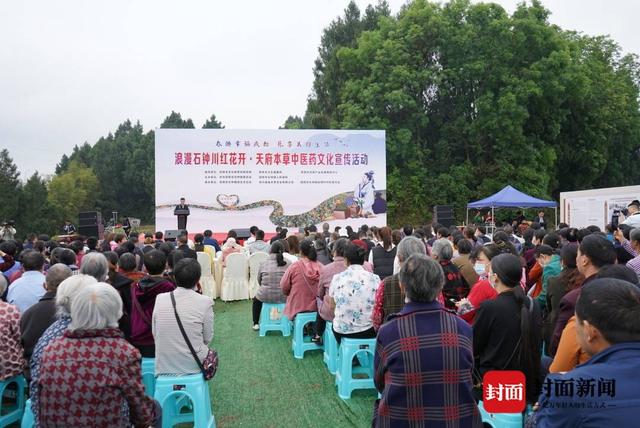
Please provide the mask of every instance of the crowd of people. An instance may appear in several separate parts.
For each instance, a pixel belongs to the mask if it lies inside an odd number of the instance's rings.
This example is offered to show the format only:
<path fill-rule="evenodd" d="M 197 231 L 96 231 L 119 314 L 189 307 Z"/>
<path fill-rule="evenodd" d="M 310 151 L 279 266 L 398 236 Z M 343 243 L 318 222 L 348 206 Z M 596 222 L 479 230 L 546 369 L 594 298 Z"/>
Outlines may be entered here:
<path fill-rule="evenodd" d="M 317 312 L 316 320 L 306 333 L 319 344 L 330 321 L 335 338 L 376 338 L 375 385 L 381 395 L 374 407 L 374 426 L 408 426 L 416 421 L 429 426 L 481 426 L 479 407 L 484 373 L 495 370 L 519 370 L 527 378 L 523 394 L 534 410 L 529 416 L 532 426 L 553 426 L 586 423 L 621 422 L 640 410 L 640 397 L 633 388 L 640 379 L 636 361 L 640 355 L 640 230 L 627 225 L 578 229 L 565 225 L 543 228 L 541 220 L 525 226 L 508 224 L 487 234 L 483 226 L 446 227 L 436 224 L 398 229 L 361 226 L 359 230 L 310 226 L 298 235 L 280 227 L 270 240 L 255 226 L 244 243 L 233 230 L 219 243 L 210 229 L 192 237 L 185 233 L 168 243 L 160 232 L 139 237 L 109 234 L 102 240 L 81 237 L 63 244 L 42 236 L 30 235 L 26 241 L 0 241 L 0 321 L 0 341 L 5 345 L 0 356 L 0 381 L 22 373 L 28 379 L 31 402 L 38 426 L 85 426 L 89 420 L 102 426 L 159 426 L 161 415 L 159 404 L 145 394 L 141 381 L 140 358 L 155 358 L 156 375 L 199 374 L 202 362 L 210 358 L 214 321 L 213 300 L 201 294 L 198 252 L 221 253 L 222 262 L 233 252 L 268 253 L 257 273 L 259 287 L 252 303 L 252 327 L 258 331 L 263 303 L 285 303 L 284 315 L 292 321 L 301 312 Z M 552 385 L 579 379 L 615 379 L 615 394 L 598 393 L 592 407 L 576 405 L 585 400 L 585 395 L 561 396 Z M 92 392 L 93 401 L 68 392 L 82 388 Z M 179 329 L 178 316 L 194 352 Z M 74 376 L 79 369 L 90 376 Z M 108 385 L 98 379 L 112 378 Z"/>

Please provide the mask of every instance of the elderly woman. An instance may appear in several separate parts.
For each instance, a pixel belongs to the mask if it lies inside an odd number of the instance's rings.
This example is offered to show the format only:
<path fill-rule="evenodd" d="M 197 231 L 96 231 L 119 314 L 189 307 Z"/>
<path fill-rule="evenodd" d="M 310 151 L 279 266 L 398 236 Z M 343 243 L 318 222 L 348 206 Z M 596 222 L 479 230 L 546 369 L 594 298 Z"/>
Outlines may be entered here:
<path fill-rule="evenodd" d="M 37 342 L 30 360 L 30 373 L 31 377 L 30 388 L 30 398 L 32 402 L 32 407 L 35 417 L 35 425 L 38 426 L 38 383 L 42 353 L 49 343 L 55 339 L 61 337 L 71 322 L 71 304 L 79 290 L 89 285 L 98 282 L 94 277 L 82 274 L 72 276 L 61 282 L 56 291 L 55 303 L 57 311 L 57 320 L 48 327 Z"/>
<path fill-rule="evenodd" d="M 451 262 L 453 255 L 453 249 L 450 241 L 443 238 L 434 242 L 432 249 L 432 257 L 438 261 L 443 270 L 445 282 L 443 288 L 443 293 L 445 300 L 445 306 L 449 309 L 456 309 L 456 303 L 469 295 L 470 288 L 457 266 Z"/>
<path fill-rule="evenodd" d="M 415 408 L 431 410 L 420 415 L 421 426 L 444 426 L 442 415 L 447 415 L 445 424 L 453 426 L 475 427 L 483 425 L 473 395 L 472 370 L 473 366 L 472 329 L 453 313 L 444 309 L 437 299 L 441 292 L 444 281 L 443 273 L 438 263 L 423 254 L 414 254 L 404 261 L 399 274 L 399 281 L 407 302 L 398 315 L 382 325 L 378 333 L 376 346 L 374 382 L 381 395 L 375 406 L 373 426 L 412 426 L 415 422 Z M 444 374 L 447 385 L 433 379 L 439 374 Z M 415 372 L 418 376 L 407 376 Z"/>
<path fill-rule="evenodd" d="M 316 296 L 320 272 L 320 265 L 317 261 L 317 254 L 315 249 L 311 240 L 304 240 L 300 246 L 301 256 L 299 260 L 289 266 L 281 280 L 280 285 L 283 293 L 287 298 L 284 314 L 292 321 L 299 312 L 315 312 L 317 308 Z"/>
<path fill-rule="evenodd" d="M 226 266 L 226 259 L 230 254 L 235 253 L 240 253 L 242 249 L 240 245 L 236 243 L 236 239 L 232 237 L 229 237 L 222 247 L 222 258 L 223 266 Z"/>
<path fill-rule="evenodd" d="M 276 241 L 271 245 L 269 257 L 261 263 L 258 270 L 257 279 L 260 286 L 255 297 L 253 299 L 252 311 L 253 321 L 253 330 L 259 330 L 259 319 L 263 303 L 282 303 L 286 301 L 286 297 L 282 292 L 280 285 L 281 280 L 290 264 L 283 258 L 284 248 L 285 250 L 283 241 Z"/>
<path fill-rule="evenodd" d="M 159 421 L 159 410 L 153 400 L 145 394 L 142 379 L 139 352 L 123 338 L 122 333 L 118 328 L 118 320 L 122 314 L 122 302 L 118 293 L 113 287 L 105 283 L 97 283 L 84 286 L 76 295 L 71 303 L 71 322 L 67 331 L 48 345 L 42 354 L 38 383 L 39 387 L 37 407 L 40 427 L 57 426 L 73 427 L 88 426 L 114 426 L 123 427 L 133 425 L 137 427 L 157 426 Z M 125 419 L 122 409 L 128 406 L 129 418 Z"/>
<path fill-rule="evenodd" d="M 376 332 L 373 326 L 372 316 L 375 300 L 375 294 L 381 280 L 377 275 L 367 271 L 362 266 L 365 260 L 366 252 L 363 248 L 351 243 L 344 249 L 344 258 L 347 269 L 333 277 L 329 290 L 330 304 L 335 307 L 335 316 L 333 322 L 333 332 L 339 344 L 342 337 L 353 338 L 371 338 L 376 336 Z"/>
<path fill-rule="evenodd" d="M 156 375 L 184 375 L 200 373 L 199 366 L 183 336 L 176 320 L 176 311 L 187 336 L 200 361 L 203 362 L 209 353 L 208 343 L 213 339 L 214 316 L 212 299 L 196 292 L 195 288 L 201 276 L 200 264 L 195 260 L 188 258 L 184 258 L 177 262 L 174 268 L 174 274 L 177 286 L 175 290 L 169 293 L 164 293 L 157 296 L 152 318 L 152 330 L 156 347 L 155 366 Z"/>
<path fill-rule="evenodd" d="M 22 373 L 25 363 L 21 341 L 20 328 L 20 310 L 15 306 L 0 300 L 0 343 L 2 343 L 2 349 L 0 353 L 0 382 L 11 377 Z M 0 296 L 6 291 L 7 281 L 4 275 L 0 274 Z"/>

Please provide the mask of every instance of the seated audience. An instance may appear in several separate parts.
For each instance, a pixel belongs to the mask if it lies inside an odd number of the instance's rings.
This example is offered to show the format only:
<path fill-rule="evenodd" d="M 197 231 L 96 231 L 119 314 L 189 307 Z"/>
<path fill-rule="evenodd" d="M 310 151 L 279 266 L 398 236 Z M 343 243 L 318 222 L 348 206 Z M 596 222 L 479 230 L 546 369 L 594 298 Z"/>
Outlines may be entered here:
<path fill-rule="evenodd" d="M 221 251 L 220 245 L 219 244 L 217 240 L 213 238 L 213 232 L 210 230 L 205 230 L 203 234 L 204 235 L 204 239 L 203 241 L 204 245 L 209 245 L 214 247 L 215 251 L 216 252 Z"/>
<path fill-rule="evenodd" d="M 22 373 L 25 365 L 24 353 L 20 335 L 20 313 L 18 307 L 0 300 L 0 342 L 2 346 L 0 353 L 0 382 Z M 0 273 L 0 295 L 3 294 L 7 286 L 7 280 Z"/>
<path fill-rule="evenodd" d="M 474 264 L 470 261 L 470 255 L 476 245 L 472 244 L 469 239 L 458 239 L 457 246 L 459 256 L 452 260 L 452 262 L 459 270 L 468 286 L 473 286 L 478 281 L 479 277 L 474 268 Z"/>
<path fill-rule="evenodd" d="M 143 357 L 155 358 L 155 346 L 152 331 L 152 316 L 155 305 L 156 299 L 159 294 L 169 292 L 175 290 L 175 285 L 163 276 L 167 258 L 163 252 L 158 250 L 153 250 L 144 255 L 144 263 L 148 276 L 145 277 L 131 287 L 131 314 L 130 318 L 131 332 L 130 342 L 139 350 Z"/>
<path fill-rule="evenodd" d="M 445 307 L 449 309 L 456 309 L 456 303 L 469 295 L 470 288 L 464 279 L 457 266 L 450 261 L 453 256 L 453 249 L 449 240 L 441 239 L 434 242 L 431 253 L 433 258 L 438 261 L 444 273 L 444 279 L 443 294 L 445 301 Z"/>
<path fill-rule="evenodd" d="M 201 276 L 201 269 L 198 262 L 189 258 L 184 258 L 175 265 L 174 272 L 177 288 L 173 291 L 158 295 L 152 317 L 152 330 L 156 347 L 155 368 L 156 375 L 170 375 L 179 376 L 200 373 L 200 369 L 193 356 L 179 328 L 174 310 L 178 313 L 179 319 L 190 342 L 201 362 L 206 358 L 209 352 L 208 345 L 213 337 L 214 314 L 213 309 L 213 300 L 196 292 L 195 288 Z"/>
<path fill-rule="evenodd" d="M 145 276 L 144 272 L 137 270 L 137 265 L 136 256 L 131 253 L 123 253 L 119 258 L 118 262 L 119 272 L 124 276 L 133 282 L 137 282 Z"/>
<path fill-rule="evenodd" d="M 32 306 L 36 304 L 45 293 L 45 277 L 43 273 L 43 268 L 45 260 L 43 255 L 33 250 L 29 250 L 22 254 L 22 266 L 24 270 L 22 276 L 10 285 L 7 295 L 7 302 L 15 306 L 23 313 Z"/>
<path fill-rule="evenodd" d="M 159 406 L 145 394 L 140 365 L 140 353 L 123 338 L 118 326 L 118 320 L 122 314 L 122 302 L 116 290 L 104 282 L 85 286 L 76 295 L 71 306 L 71 324 L 61 337 L 53 340 L 43 352 L 40 364 L 38 402 L 38 418 L 40 427 L 59 426 L 75 427 L 80 426 L 160 426 Z M 122 409 L 128 407 L 129 419 L 125 421 Z M 92 375 L 78 375 L 79 369 Z"/>
<path fill-rule="evenodd" d="M 56 310 L 55 299 L 58 286 L 66 279 L 72 275 L 71 270 L 66 266 L 62 264 L 57 264 L 50 267 L 45 279 L 46 283 L 46 292 L 36 304 L 32 306 L 23 313 L 20 320 L 21 339 L 24 349 L 24 354 L 28 362 L 38 340 L 47 328 L 56 321 Z"/>
<path fill-rule="evenodd" d="M 526 398 L 528 403 L 534 403 L 540 391 L 541 373 L 541 320 L 540 309 L 530 297 L 526 296 L 520 284 L 522 269 L 520 259 L 512 254 L 501 254 L 491 259 L 488 278 L 492 286 L 499 295 L 494 299 L 484 301 L 478 309 L 473 325 L 473 348 L 475 363 L 479 382 L 486 372 L 493 370 L 518 370 L 524 373 L 526 380 Z"/>
<path fill-rule="evenodd" d="M 314 246 L 316 249 L 318 260 L 319 263 L 324 266 L 329 264 L 332 262 L 330 249 L 329 251 L 326 241 L 322 238 L 317 237 L 314 242 Z"/>
<path fill-rule="evenodd" d="M 253 254 L 257 252 L 262 252 L 269 253 L 270 244 L 265 241 L 265 233 L 261 230 L 257 230 L 255 233 L 255 240 L 248 245 L 249 253 Z"/>
<path fill-rule="evenodd" d="M 197 252 L 190 248 L 189 243 L 188 235 L 182 233 L 177 239 L 177 248 L 175 249 L 182 251 L 186 258 L 191 258 L 197 261 Z"/>
<path fill-rule="evenodd" d="M 282 278 L 280 284 L 283 293 L 287 298 L 284 314 L 292 321 L 299 312 L 315 312 L 317 309 L 316 294 L 318 289 L 320 265 L 317 261 L 317 255 L 311 240 L 304 240 L 300 246 L 301 258 L 289 266 Z"/>
<path fill-rule="evenodd" d="M 580 348 L 589 356 L 589 360 L 568 372 L 548 375 L 543 385 L 543 390 L 535 407 L 531 426 L 543 427 L 596 426 L 600 427 L 631 426 L 640 412 L 640 399 L 637 392 L 637 386 L 640 382 L 638 363 L 640 356 L 640 292 L 636 286 L 622 280 L 606 278 L 593 280 L 583 286 L 575 307 L 575 327 Z M 566 382 L 574 383 L 578 380 L 591 386 L 586 394 L 559 394 L 560 389 L 554 386 Z"/>
<path fill-rule="evenodd" d="M 226 266 L 226 258 L 231 254 L 236 253 L 240 253 L 242 248 L 239 244 L 236 243 L 236 239 L 230 236 L 223 245 L 222 250 L 222 260 L 223 266 Z"/>
<path fill-rule="evenodd" d="M 196 234 L 194 237 L 194 251 L 199 252 L 204 252 L 204 235 L 202 234 Z"/>
<path fill-rule="evenodd" d="M 335 275 L 342 272 L 347 268 L 344 258 L 344 250 L 350 242 L 345 238 L 340 238 L 333 244 L 333 262 L 320 267 L 320 271 L 317 294 L 318 314 L 315 326 L 315 335 L 312 341 L 320 343 L 321 338 L 325 330 L 326 322 L 332 322 L 334 318 L 334 308 L 330 301 L 330 297 L 328 291 L 332 280 Z"/>
<path fill-rule="evenodd" d="M 444 280 L 443 272 L 436 262 L 425 255 L 416 253 L 405 259 L 399 274 L 400 287 L 404 290 L 407 302 L 398 314 L 393 315 L 378 331 L 375 359 L 375 385 L 381 396 L 375 403 L 373 427 L 416 426 L 443 427 L 447 426 L 474 427 L 482 426 L 473 393 L 472 371 L 473 367 L 472 332 L 468 324 L 444 308 L 436 299 L 441 293 Z M 438 381 L 446 373 L 456 374 L 448 382 Z M 415 343 L 414 347 L 397 346 L 398 343 Z M 416 420 L 415 408 L 429 410 L 419 414 Z"/>
<path fill-rule="evenodd" d="M 400 312 L 404 305 L 405 301 L 405 297 L 404 293 L 399 286 L 399 278 L 398 274 L 393 274 L 382 281 L 378 286 L 375 297 L 375 304 L 372 315 L 372 321 L 375 329 L 379 329 L 382 324 L 387 321 L 388 317 L 392 314 Z M 397 246 L 397 257 L 400 267 L 412 254 L 417 254 L 426 255 L 426 246 L 421 240 L 415 237 L 408 237 L 401 240 Z"/>
<path fill-rule="evenodd" d="M 329 290 L 330 299 L 329 304 L 334 307 L 333 331 L 339 345 L 342 338 L 369 338 L 377 336 L 373 327 L 372 314 L 375 301 L 375 294 L 381 279 L 376 275 L 365 270 L 362 265 L 366 256 L 366 250 L 352 243 L 344 249 L 344 258 L 347 269 L 333 277 Z"/>
<path fill-rule="evenodd" d="M 286 237 L 286 241 L 287 241 L 289 245 L 289 249 L 287 252 L 293 256 L 299 257 L 300 253 L 300 241 L 298 237 L 294 235 L 293 235 Z"/>
<path fill-rule="evenodd" d="M 71 319 L 71 304 L 80 289 L 97 282 L 95 278 L 84 274 L 79 275 L 73 275 L 63 281 L 58 287 L 56 294 L 55 304 L 57 311 L 57 320 L 50 326 L 49 326 L 38 340 L 34 348 L 29 364 L 29 372 L 31 377 L 30 384 L 29 396 L 31 400 L 32 410 L 34 413 L 35 427 L 38 427 L 38 398 L 39 400 L 38 387 L 39 372 L 42 353 L 51 341 L 62 336 L 69 326 Z"/>
<path fill-rule="evenodd" d="M 275 241 L 270 247 L 270 252 L 269 257 L 260 264 L 257 275 L 259 287 L 255 297 L 253 299 L 252 311 L 253 323 L 253 329 L 258 331 L 259 327 L 260 314 L 263 303 L 285 303 L 286 297 L 283 293 L 280 284 L 289 264 L 283 257 L 284 245 L 282 241 Z"/>

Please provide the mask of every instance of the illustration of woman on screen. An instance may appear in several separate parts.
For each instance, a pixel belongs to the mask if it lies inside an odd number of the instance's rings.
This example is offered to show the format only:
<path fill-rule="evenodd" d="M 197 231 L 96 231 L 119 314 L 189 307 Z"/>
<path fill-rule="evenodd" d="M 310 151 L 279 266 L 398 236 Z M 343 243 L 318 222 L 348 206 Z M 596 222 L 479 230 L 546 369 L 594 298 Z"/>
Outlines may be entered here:
<path fill-rule="evenodd" d="M 374 173 L 372 170 L 364 174 L 360 183 L 357 184 L 354 193 L 354 202 L 356 206 L 356 214 L 360 217 L 365 217 L 373 215 L 373 208 L 375 192 L 374 181 L 373 177 Z"/>

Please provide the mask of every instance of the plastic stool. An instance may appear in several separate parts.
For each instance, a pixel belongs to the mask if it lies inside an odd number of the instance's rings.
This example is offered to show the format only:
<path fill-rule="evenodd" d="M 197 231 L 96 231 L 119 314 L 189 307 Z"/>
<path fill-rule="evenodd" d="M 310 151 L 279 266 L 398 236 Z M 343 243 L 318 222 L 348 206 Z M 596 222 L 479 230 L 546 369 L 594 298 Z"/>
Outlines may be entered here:
<path fill-rule="evenodd" d="M 350 399 L 353 389 L 375 389 L 374 380 L 374 357 L 376 342 L 376 338 L 368 339 L 356 339 L 342 338 L 339 350 L 338 364 L 338 368 L 336 372 L 336 384 L 338 387 L 338 395 L 343 399 Z M 357 357 L 360 363 L 361 367 L 352 367 L 353 357 Z M 353 374 L 366 374 L 369 378 L 353 378 Z"/>
<path fill-rule="evenodd" d="M 154 398 L 159 402 L 162 408 L 162 428 L 170 428 L 179 423 L 193 422 L 195 428 L 215 428 L 215 419 L 212 412 L 210 399 L 209 386 L 202 376 L 202 374 L 193 374 L 195 375 L 177 376 L 157 376 L 156 381 Z M 183 413 L 178 410 L 183 407 L 180 403 L 189 400 L 192 404 L 192 411 Z"/>
<path fill-rule="evenodd" d="M 292 342 L 292 350 L 296 359 L 303 359 L 305 351 L 314 350 L 322 350 L 323 346 L 311 341 L 311 336 L 304 336 L 304 326 L 315 321 L 317 316 L 317 312 L 304 312 L 297 314 L 294 320 L 294 334 Z"/>
<path fill-rule="evenodd" d="M 25 404 L 25 408 L 21 423 L 21 428 L 31 428 L 34 426 L 35 422 L 35 417 L 32 410 L 31 405 L 31 401 L 32 400 L 28 399 Z"/>
<path fill-rule="evenodd" d="M 15 397 L 16 403 L 11 406 L 6 406 L 1 409 L 0 423 L 0 427 L 4 427 L 15 422 L 21 421 L 25 406 L 25 395 L 26 381 L 23 375 L 21 374 L 9 378 L 4 381 L 0 382 L 0 399 L 4 398 L 7 386 L 11 384 L 16 384 L 17 388 Z"/>
<path fill-rule="evenodd" d="M 268 331 L 280 331 L 283 336 L 287 337 L 291 335 L 291 323 L 283 313 L 285 307 L 285 303 L 263 303 L 260 315 L 259 330 L 259 336 L 264 337 Z"/>
<path fill-rule="evenodd" d="M 488 425 L 493 428 L 522 428 L 523 424 L 523 415 L 520 413 L 489 413 L 484 409 L 483 402 L 479 400 L 478 406 L 483 424 Z M 528 406 L 526 411 L 530 411 L 530 407 Z"/>
<path fill-rule="evenodd" d="M 155 358 L 144 358 L 143 356 L 141 363 L 142 377 L 142 381 L 144 385 L 146 395 L 153 397 L 155 390 Z"/>
<path fill-rule="evenodd" d="M 332 322 L 327 322 L 323 337 L 324 351 L 324 356 L 323 358 L 329 372 L 333 375 L 335 375 L 337 369 L 338 363 L 338 345 L 332 330 Z"/>

